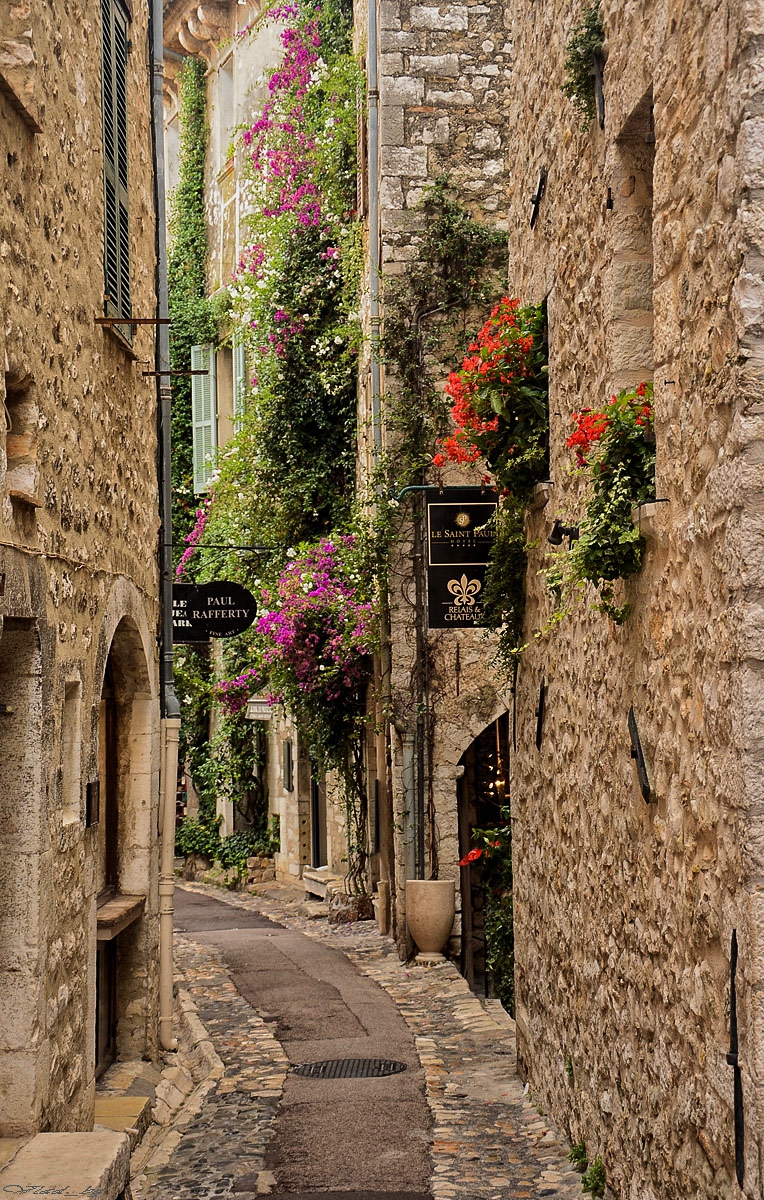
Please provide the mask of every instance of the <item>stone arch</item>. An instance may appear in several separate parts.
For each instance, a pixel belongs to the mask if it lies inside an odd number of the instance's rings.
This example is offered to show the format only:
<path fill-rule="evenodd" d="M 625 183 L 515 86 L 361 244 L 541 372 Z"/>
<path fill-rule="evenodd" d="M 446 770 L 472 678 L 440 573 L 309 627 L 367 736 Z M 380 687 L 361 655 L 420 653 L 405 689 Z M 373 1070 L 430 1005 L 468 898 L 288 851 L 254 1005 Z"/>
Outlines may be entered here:
<path fill-rule="evenodd" d="M 94 680 L 91 758 L 99 784 L 99 822 L 94 845 L 98 942 L 96 958 L 94 1067 L 96 1071 L 112 1058 L 142 1057 L 155 1049 L 154 1017 L 157 970 L 159 747 L 159 713 L 155 651 L 143 597 L 127 579 L 118 579 L 112 588 L 99 639 Z"/>

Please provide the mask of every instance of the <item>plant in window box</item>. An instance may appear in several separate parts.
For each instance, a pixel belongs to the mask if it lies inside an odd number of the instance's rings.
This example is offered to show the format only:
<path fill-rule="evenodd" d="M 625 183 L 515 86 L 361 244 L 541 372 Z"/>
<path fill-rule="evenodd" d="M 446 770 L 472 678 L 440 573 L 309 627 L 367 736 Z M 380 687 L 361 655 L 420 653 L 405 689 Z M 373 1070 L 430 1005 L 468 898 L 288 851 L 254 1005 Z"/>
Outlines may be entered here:
<path fill-rule="evenodd" d="M 620 625 L 627 619 L 631 606 L 615 604 L 613 586 L 615 580 L 633 575 L 640 569 L 645 542 L 632 519 L 633 507 L 655 499 L 655 440 L 653 430 L 653 383 L 640 383 L 636 388 L 623 390 L 601 411 L 586 410 L 573 414 L 574 430 L 566 443 L 576 451 L 578 469 L 588 474 L 591 487 L 584 517 L 579 526 L 579 536 L 567 551 L 557 552 L 554 565 L 547 571 L 547 583 L 559 598 L 588 581 L 598 587 L 600 598 L 597 607 Z"/>

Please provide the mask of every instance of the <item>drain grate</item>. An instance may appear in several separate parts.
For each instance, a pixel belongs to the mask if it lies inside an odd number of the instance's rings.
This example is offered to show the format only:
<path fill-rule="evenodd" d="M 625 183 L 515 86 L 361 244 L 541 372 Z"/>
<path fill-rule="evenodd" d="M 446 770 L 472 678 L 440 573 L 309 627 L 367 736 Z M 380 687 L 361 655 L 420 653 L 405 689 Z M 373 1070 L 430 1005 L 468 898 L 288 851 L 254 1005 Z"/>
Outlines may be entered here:
<path fill-rule="evenodd" d="M 299 1064 L 293 1068 L 293 1073 L 305 1077 L 317 1079 L 373 1078 L 393 1075 L 406 1070 L 406 1064 L 390 1060 L 374 1059 L 341 1059 Z"/>

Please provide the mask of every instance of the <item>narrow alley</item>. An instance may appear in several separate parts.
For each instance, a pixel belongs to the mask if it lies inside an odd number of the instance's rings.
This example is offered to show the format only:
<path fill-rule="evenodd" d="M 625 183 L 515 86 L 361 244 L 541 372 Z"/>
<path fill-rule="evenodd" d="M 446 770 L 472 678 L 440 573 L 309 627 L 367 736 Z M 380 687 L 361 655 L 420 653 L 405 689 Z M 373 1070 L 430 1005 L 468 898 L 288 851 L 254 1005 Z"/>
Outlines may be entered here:
<path fill-rule="evenodd" d="M 333 927 L 324 919 L 308 920 L 297 889 L 279 884 L 265 897 L 235 895 L 194 883 L 176 891 L 176 948 L 180 998 L 189 995 L 222 1065 L 190 1095 L 161 1142 L 140 1147 L 134 1159 L 133 1200 L 185 1200 L 239 1193 L 268 1194 L 293 1200 L 383 1200 L 431 1196 L 439 1200 L 518 1200 L 549 1196 L 570 1200 L 581 1196 L 580 1176 L 568 1166 L 565 1144 L 535 1107 L 515 1072 L 513 1023 L 496 1002 L 480 1002 L 451 964 L 431 969 L 400 964 L 391 941 L 381 937 L 372 921 Z M 314 1079 L 296 1075 L 294 1066 L 337 1059 L 375 1059 L 405 1064 L 404 1070 L 383 1078 Z"/>

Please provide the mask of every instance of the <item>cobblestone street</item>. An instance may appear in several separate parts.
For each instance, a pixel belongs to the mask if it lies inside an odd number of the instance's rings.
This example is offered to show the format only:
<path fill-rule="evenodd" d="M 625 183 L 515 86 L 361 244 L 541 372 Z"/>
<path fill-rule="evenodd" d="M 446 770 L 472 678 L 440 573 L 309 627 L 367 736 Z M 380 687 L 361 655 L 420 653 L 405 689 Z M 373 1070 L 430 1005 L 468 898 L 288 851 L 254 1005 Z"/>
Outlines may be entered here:
<path fill-rule="evenodd" d="M 437 1200 L 518 1200 L 546 1196 L 572 1200 L 582 1196 L 580 1176 L 567 1164 L 567 1146 L 533 1104 L 515 1070 L 513 1025 L 496 1001 L 480 1002 L 451 964 L 429 969 L 400 964 L 391 939 L 381 938 L 373 922 L 331 927 L 325 919 L 308 920 L 294 889 L 270 889 L 270 896 L 241 896 L 193 883 L 187 890 L 206 895 L 249 914 L 258 914 L 342 952 L 362 973 L 381 987 L 394 1001 L 415 1039 L 417 1053 L 425 1073 L 427 1100 L 433 1117 L 430 1194 Z M 133 1177 L 134 1200 L 186 1200 L 239 1193 L 278 1194 L 268 1162 L 279 1104 L 290 1063 L 279 1042 L 234 986 L 219 953 L 181 933 L 175 940 L 178 982 L 191 996 L 223 1067 L 194 1113 L 181 1110 L 171 1131 Z"/>

